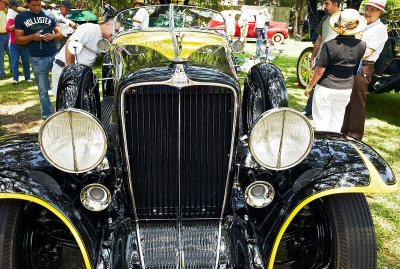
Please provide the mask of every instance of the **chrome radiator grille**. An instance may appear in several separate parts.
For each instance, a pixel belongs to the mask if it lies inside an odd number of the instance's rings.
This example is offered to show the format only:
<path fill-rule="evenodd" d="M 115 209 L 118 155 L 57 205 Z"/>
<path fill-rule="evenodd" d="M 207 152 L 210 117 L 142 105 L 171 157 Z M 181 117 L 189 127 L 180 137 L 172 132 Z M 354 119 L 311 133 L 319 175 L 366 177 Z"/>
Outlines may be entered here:
<path fill-rule="evenodd" d="M 218 246 L 219 225 L 217 221 L 213 222 L 203 222 L 183 223 L 181 228 L 182 256 L 183 265 L 177 268 L 198 269 L 215 268 Z M 177 258 L 178 248 L 178 232 L 176 226 L 176 222 L 164 223 L 148 223 L 140 225 L 140 230 L 144 261 L 146 268 L 163 268 L 176 269 L 179 258 Z"/>
<path fill-rule="evenodd" d="M 161 219 L 176 218 L 178 215 L 183 218 L 202 217 L 212 218 L 219 217 L 221 213 L 226 183 L 229 167 L 230 154 L 232 145 L 232 135 L 234 116 L 234 94 L 230 89 L 216 86 L 192 86 L 180 89 L 165 85 L 148 85 L 130 88 L 124 92 L 124 107 L 123 105 L 125 136 L 138 219 Z"/>

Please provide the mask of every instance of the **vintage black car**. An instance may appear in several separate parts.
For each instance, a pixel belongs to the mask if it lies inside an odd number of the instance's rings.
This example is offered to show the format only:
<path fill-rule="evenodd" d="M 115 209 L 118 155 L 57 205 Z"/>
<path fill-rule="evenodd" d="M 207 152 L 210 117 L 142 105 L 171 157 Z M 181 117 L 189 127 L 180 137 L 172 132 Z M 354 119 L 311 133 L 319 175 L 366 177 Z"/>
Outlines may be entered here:
<path fill-rule="evenodd" d="M 113 43 L 101 42 L 98 48 L 107 52 L 103 67 L 103 78 L 97 80 L 91 69 L 82 63 L 66 66 L 61 76 L 57 97 L 57 112 L 43 123 L 37 138 L 21 137 L 4 141 L 0 145 L 0 268 L 270 268 L 356 268 L 371 269 L 376 267 L 376 249 L 374 227 L 364 193 L 389 193 L 398 190 L 398 185 L 391 169 L 381 156 L 366 144 L 336 133 L 316 133 L 308 119 L 294 109 L 287 108 L 288 99 L 283 76 L 277 67 L 265 63 L 252 66 L 241 90 L 225 33 L 209 29 L 211 20 L 219 13 L 198 7 L 167 5 L 145 7 L 150 16 L 149 28 L 134 27 L 131 21 L 137 9 L 127 9 L 114 17 L 115 29 Z M 102 99 L 98 90 L 101 79 L 103 84 Z"/>

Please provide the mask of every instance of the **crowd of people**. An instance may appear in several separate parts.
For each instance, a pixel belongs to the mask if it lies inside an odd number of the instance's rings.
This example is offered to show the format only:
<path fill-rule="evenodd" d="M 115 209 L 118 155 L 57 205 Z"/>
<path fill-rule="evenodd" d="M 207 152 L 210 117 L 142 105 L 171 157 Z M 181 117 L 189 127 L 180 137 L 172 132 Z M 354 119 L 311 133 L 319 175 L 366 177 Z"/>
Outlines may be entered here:
<path fill-rule="evenodd" d="M 368 0 L 365 6 L 364 15 L 353 9 L 340 10 L 340 0 L 324 0 L 324 8 L 326 15 L 321 21 L 318 27 L 318 37 L 312 53 L 311 62 L 314 73 L 305 91 L 306 96 L 311 95 L 305 110 L 306 115 L 312 113 L 316 130 L 321 131 L 340 132 L 361 140 L 364 132 L 366 92 L 373 71 L 374 63 L 378 58 L 388 37 L 386 29 L 379 18 L 385 11 L 386 0 Z M 21 59 L 25 81 L 31 82 L 30 65 L 34 74 L 39 96 L 42 117 L 46 120 L 54 111 L 48 93 L 56 93 L 61 72 L 64 67 L 75 62 L 75 57 L 67 48 L 69 40 L 77 40 L 83 44 L 83 52 L 77 56 L 80 62 L 90 66 L 93 65 L 98 54 L 96 46 L 101 38 L 112 39 L 112 25 L 111 18 L 100 25 L 88 23 L 78 26 L 66 17 L 72 6 L 68 0 L 64 0 L 58 8 L 53 4 L 44 9 L 41 0 L 27 0 L 23 7 L 14 0 L 8 3 L 0 0 L 0 79 L 7 77 L 4 68 L 4 54 L 9 54 L 12 83 L 17 84 L 19 80 L 19 63 Z M 261 42 L 267 38 L 270 16 L 268 9 L 260 9 L 256 15 L 256 56 L 261 53 Z M 144 0 L 134 0 L 134 6 L 139 10 L 132 19 L 133 25 L 145 30 L 149 23 L 149 15 L 144 8 Z M 238 22 L 242 39 L 245 44 L 250 13 L 243 7 Z M 226 16 L 227 34 L 232 42 L 235 34 L 235 16 L 231 12 Z M 52 84 L 49 79 L 50 70 L 52 74 Z M 4 11 L 8 7 L 7 15 Z M 66 38 L 72 34 L 71 39 Z"/>
<path fill-rule="evenodd" d="M 305 95 L 310 96 L 308 104 L 305 109 L 305 114 L 311 114 L 309 110 L 311 104 L 315 130 L 342 133 L 359 140 L 363 139 L 365 120 L 365 111 L 367 88 L 374 70 L 374 64 L 382 51 L 388 36 L 385 25 L 380 21 L 380 17 L 385 11 L 386 0 L 368 0 L 365 5 L 364 14 L 360 15 L 358 11 L 353 9 L 346 9 L 339 12 L 340 0 L 324 0 L 324 9 L 327 14 L 318 25 L 318 38 L 315 44 L 311 59 L 311 63 L 314 73 L 305 91 Z M 312 98 L 311 92 L 315 93 Z"/>
<path fill-rule="evenodd" d="M 112 26 L 111 17 L 101 25 L 89 23 L 82 24 L 78 29 L 74 22 L 66 18 L 72 7 L 71 3 L 67 0 L 62 1 L 58 8 L 54 3 L 46 6 L 39 0 L 28 0 L 22 7 L 17 1 L 6 2 L 2 0 L 0 4 L 0 79 L 6 79 L 6 74 L 4 68 L 4 53 L 8 54 L 10 62 L 10 72 L 12 76 L 12 83 L 17 84 L 19 80 L 19 63 L 21 58 L 25 81 L 32 82 L 31 75 L 31 68 L 34 75 L 39 97 L 42 118 L 47 119 L 54 111 L 49 94 L 56 94 L 58 82 L 62 68 L 66 65 L 74 63 L 75 59 L 67 48 L 69 40 L 75 40 L 81 42 L 83 46 L 82 52 L 77 56 L 82 64 L 93 65 L 98 54 L 96 45 L 100 39 L 105 38 L 111 41 L 112 33 Z M 52 81 L 49 80 L 50 70 L 52 74 Z M 5 11 L 8 6 L 7 15 Z M 78 4 L 83 3 L 78 0 Z M 71 35 L 72 39 L 68 39 Z"/>

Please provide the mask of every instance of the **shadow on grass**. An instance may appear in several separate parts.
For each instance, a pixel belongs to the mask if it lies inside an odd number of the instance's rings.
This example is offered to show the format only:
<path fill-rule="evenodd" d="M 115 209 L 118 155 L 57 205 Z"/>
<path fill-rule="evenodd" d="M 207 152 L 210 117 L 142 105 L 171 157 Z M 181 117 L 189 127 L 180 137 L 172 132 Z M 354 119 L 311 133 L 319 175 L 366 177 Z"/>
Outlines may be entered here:
<path fill-rule="evenodd" d="M 24 133 L 28 133 L 27 129 L 34 127 L 36 122 L 41 119 L 40 104 L 38 102 L 33 105 L 27 107 L 23 110 L 14 114 L 0 114 L 0 136 L 9 135 L 16 135 Z M 18 127 L 14 128 L 11 128 L 12 130 L 8 127 L 13 124 L 18 124 Z M 55 105 L 53 101 L 53 106 Z"/>
<path fill-rule="evenodd" d="M 400 93 L 391 92 L 390 93 L 374 94 L 368 94 L 367 97 L 367 116 L 366 114 L 367 119 L 372 118 L 376 118 L 384 121 L 390 124 L 400 127 Z"/>

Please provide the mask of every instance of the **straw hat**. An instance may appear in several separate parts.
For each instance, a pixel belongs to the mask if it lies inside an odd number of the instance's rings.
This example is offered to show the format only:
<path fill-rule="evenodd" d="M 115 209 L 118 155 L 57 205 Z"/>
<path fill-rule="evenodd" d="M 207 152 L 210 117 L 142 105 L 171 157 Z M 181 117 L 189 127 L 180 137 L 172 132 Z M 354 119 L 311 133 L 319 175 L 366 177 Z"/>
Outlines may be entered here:
<path fill-rule="evenodd" d="M 358 10 L 352 9 L 346 9 L 336 13 L 331 16 L 330 21 L 330 25 L 334 31 L 340 35 L 351 36 L 363 31 L 367 27 L 367 22 L 365 18 L 359 14 Z"/>
<path fill-rule="evenodd" d="M 145 0 L 133 0 L 133 4 L 138 4 L 145 5 Z"/>
<path fill-rule="evenodd" d="M 370 0 L 364 5 L 367 5 L 375 7 L 383 11 L 383 12 L 387 12 L 385 10 L 386 0 Z"/>

